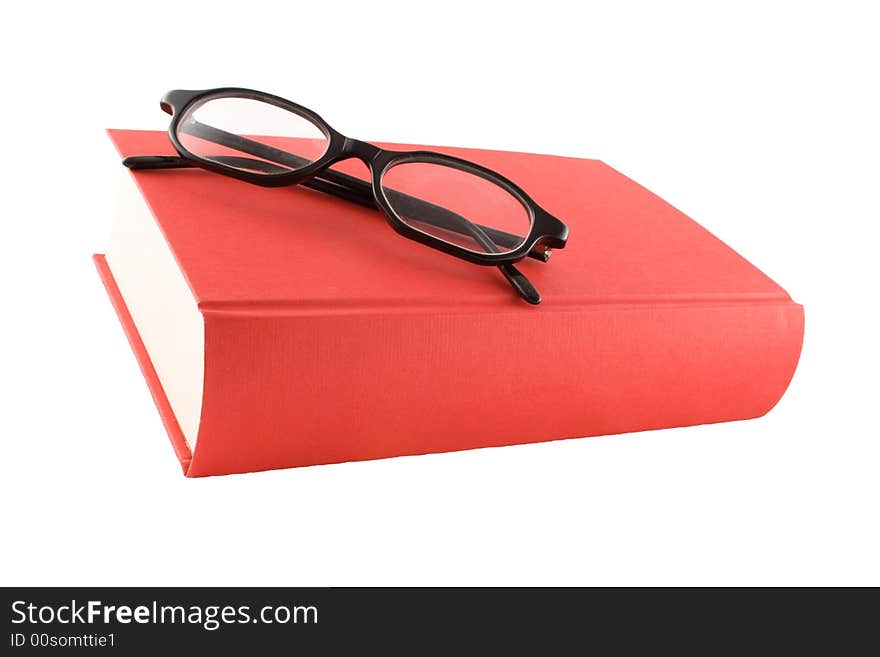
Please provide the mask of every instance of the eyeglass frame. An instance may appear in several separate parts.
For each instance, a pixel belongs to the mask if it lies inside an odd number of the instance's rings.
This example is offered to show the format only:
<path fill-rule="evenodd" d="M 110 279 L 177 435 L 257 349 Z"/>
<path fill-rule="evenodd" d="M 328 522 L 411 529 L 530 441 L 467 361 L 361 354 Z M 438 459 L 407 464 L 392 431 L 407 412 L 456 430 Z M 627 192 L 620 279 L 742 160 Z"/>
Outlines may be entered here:
<path fill-rule="evenodd" d="M 474 264 L 498 267 L 521 296 L 532 304 L 540 303 L 541 297 L 528 280 L 511 265 L 528 257 L 547 262 L 552 249 L 564 248 L 568 238 L 568 226 L 540 206 L 520 187 L 500 173 L 468 160 L 432 151 L 399 151 L 381 148 L 366 142 L 348 137 L 337 131 L 315 112 L 292 101 L 267 93 L 239 87 L 224 87 L 205 90 L 174 90 L 165 94 L 160 101 L 161 109 L 172 116 L 168 131 L 169 139 L 183 161 L 167 156 L 136 156 L 125 158 L 122 163 L 132 169 L 160 169 L 193 166 L 264 187 L 277 187 L 301 184 L 360 204 L 379 208 L 395 231 L 408 238 Z M 521 238 L 476 224 L 465 217 L 461 218 L 494 244 L 484 231 L 517 238 L 518 246 L 503 253 L 482 253 L 447 241 L 411 226 L 402 219 L 387 198 L 381 179 L 393 166 L 415 162 L 428 163 L 460 170 L 498 185 L 520 202 L 530 216 L 529 234 Z M 191 153 L 178 137 L 182 121 L 194 103 L 202 104 L 219 98 L 242 98 L 266 103 L 294 113 L 315 125 L 327 139 L 326 149 L 319 158 L 297 169 L 275 173 L 251 172 Z M 361 160 L 371 172 L 369 181 L 329 169 L 336 163 L 353 158 Z M 220 130 L 228 137 L 241 139 L 259 147 L 295 158 L 300 156 Z M 456 213 L 416 198 L 418 203 L 427 204 L 451 216 Z M 367 200 L 365 186 L 369 186 L 372 198 Z M 475 232 L 471 237 L 483 242 Z M 219 129 L 199 124 L 212 130 Z"/>

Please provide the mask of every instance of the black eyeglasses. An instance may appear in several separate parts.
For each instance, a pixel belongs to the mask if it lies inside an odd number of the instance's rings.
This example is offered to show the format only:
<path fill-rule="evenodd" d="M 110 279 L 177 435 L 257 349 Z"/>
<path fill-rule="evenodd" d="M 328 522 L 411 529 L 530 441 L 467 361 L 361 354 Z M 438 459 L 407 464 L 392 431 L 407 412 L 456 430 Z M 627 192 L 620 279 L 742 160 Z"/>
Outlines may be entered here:
<path fill-rule="evenodd" d="M 537 305 L 542 297 L 530 282 L 513 264 L 528 256 L 546 263 L 553 248 L 564 248 L 568 233 L 566 225 L 536 204 L 522 189 L 500 174 L 469 161 L 429 151 L 395 152 L 343 136 L 312 111 L 274 95 L 240 88 L 225 88 L 200 91 L 171 90 L 160 101 L 161 108 L 172 116 L 168 134 L 179 156 L 138 156 L 125 158 L 123 164 L 132 169 L 155 169 L 198 167 L 266 187 L 300 184 L 370 208 L 382 210 L 392 227 L 404 236 L 475 264 L 497 266 L 523 299 Z M 361 159 L 371 171 L 372 183 L 329 169 L 332 164 L 351 158 Z"/>

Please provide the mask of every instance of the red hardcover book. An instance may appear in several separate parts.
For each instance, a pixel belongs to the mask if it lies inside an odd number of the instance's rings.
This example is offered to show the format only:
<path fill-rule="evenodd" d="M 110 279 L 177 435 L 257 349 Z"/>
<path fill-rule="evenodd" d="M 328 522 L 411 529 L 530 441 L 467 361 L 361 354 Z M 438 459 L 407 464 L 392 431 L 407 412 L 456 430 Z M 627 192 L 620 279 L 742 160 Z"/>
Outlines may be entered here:
<path fill-rule="evenodd" d="M 96 254 L 95 261 L 150 388 L 185 474 L 201 476 L 533 442 L 754 418 L 767 413 L 781 397 L 795 370 L 803 338 L 803 310 L 781 287 L 687 216 L 601 161 L 519 153 L 431 147 L 488 166 L 517 182 L 541 205 L 570 225 L 570 243 L 545 263 L 528 260 L 519 265 L 544 296 L 541 306 L 530 306 L 517 297 L 497 271 L 464 262 L 396 235 L 378 212 L 300 187 L 265 189 L 196 169 L 131 172 L 106 256 Z M 120 155 L 174 154 L 164 132 L 110 131 Z M 361 163 L 347 162 L 338 168 L 366 178 Z"/>

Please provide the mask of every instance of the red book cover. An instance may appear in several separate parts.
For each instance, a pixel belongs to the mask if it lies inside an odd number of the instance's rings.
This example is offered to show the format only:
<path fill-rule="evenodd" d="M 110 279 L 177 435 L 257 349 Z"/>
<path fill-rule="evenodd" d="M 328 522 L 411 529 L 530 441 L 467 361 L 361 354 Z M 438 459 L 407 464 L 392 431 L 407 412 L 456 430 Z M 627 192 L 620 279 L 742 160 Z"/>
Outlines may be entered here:
<path fill-rule="evenodd" d="M 543 304 L 532 307 L 518 298 L 494 268 L 476 266 L 398 236 L 379 213 L 302 187 L 263 188 L 197 169 L 131 172 L 150 222 L 131 229 L 95 261 L 146 378 L 186 475 L 203 476 L 590 436 L 753 418 L 767 413 L 783 394 L 795 370 L 803 338 L 803 310 L 781 287 L 705 229 L 655 195 L 600 161 L 499 151 L 427 147 L 483 164 L 510 178 L 571 229 L 568 245 L 545 263 L 527 259 L 518 265 L 542 293 Z M 165 132 L 111 130 L 119 155 L 174 154 Z M 143 268 L 167 260 L 164 272 L 144 276 L 128 263 L 141 259 Z M 366 178 L 360 162 L 345 162 L 336 168 Z M 169 334 L 191 348 L 171 350 Z M 156 298 L 148 293 L 167 284 L 169 292 Z"/>

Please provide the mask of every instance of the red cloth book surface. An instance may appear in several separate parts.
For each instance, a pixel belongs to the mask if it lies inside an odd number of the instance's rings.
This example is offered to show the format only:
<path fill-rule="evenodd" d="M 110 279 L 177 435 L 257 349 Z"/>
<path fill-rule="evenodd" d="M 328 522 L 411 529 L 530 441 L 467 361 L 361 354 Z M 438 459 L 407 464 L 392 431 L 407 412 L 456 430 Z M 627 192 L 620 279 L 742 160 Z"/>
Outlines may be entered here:
<path fill-rule="evenodd" d="M 774 407 L 793 376 L 802 344 L 804 311 L 782 288 L 713 235 L 655 195 L 600 161 L 509 152 L 429 147 L 486 165 L 509 177 L 571 228 L 568 246 L 543 263 L 527 259 L 519 265 L 544 296 L 541 306 L 530 306 L 518 298 L 495 269 L 473 265 L 398 236 L 378 212 L 300 187 L 266 189 L 200 170 L 130 172 L 149 210 L 147 222 L 95 259 L 187 476 L 201 476 L 542 441 L 755 418 Z M 110 131 L 121 156 L 174 153 L 164 132 Z M 144 300 L 177 274 L 177 290 Z M 180 272 L 144 273 L 163 258 Z M 362 164 L 347 161 L 338 168 L 366 178 Z M 165 344 L 185 335 L 177 353 Z"/>

